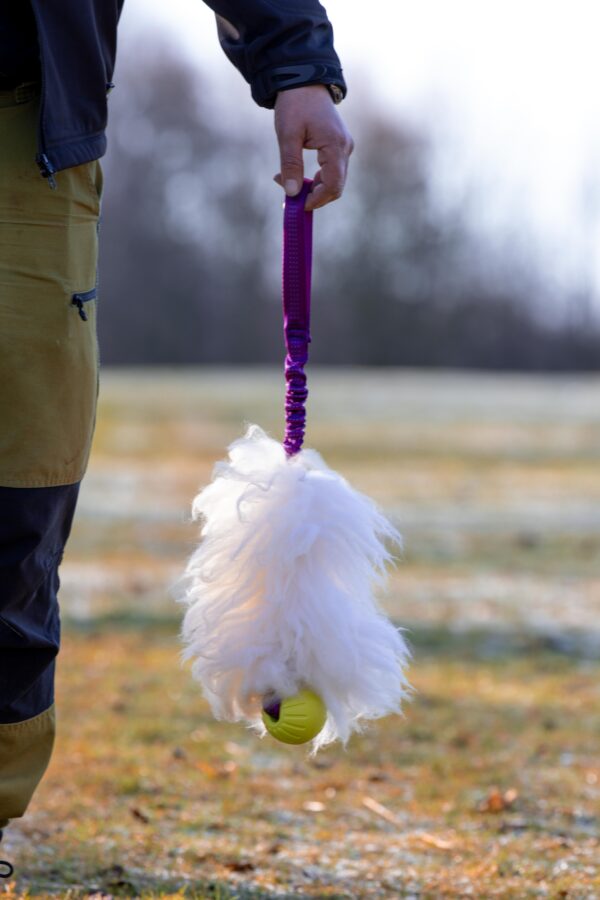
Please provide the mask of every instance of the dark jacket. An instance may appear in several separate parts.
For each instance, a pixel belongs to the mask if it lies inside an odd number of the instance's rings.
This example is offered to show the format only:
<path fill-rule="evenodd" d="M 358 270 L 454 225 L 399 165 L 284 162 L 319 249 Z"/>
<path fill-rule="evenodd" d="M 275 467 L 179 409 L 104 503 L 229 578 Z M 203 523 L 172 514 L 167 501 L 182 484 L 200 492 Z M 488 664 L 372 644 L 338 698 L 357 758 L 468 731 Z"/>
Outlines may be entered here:
<path fill-rule="evenodd" d="M 31 0 L 37 26 L 41 63 L 42 85 L 37 161 L 44 176 L 51 177 L 54 172 L 101 157 L 106 152 L 107 94 L 111 90 L 116 51 L 118 22 L 124 0 Z M 332 29 L 324 9 L 317 0 L 204 0 L 217 15 L 218 35 L 223 51 L 250 84 L 253 98 L 260 107 L 273 108 L 277 90 L 312 83 L 334 83 L 346 91 L 339 60 L 334 49 Z"/>

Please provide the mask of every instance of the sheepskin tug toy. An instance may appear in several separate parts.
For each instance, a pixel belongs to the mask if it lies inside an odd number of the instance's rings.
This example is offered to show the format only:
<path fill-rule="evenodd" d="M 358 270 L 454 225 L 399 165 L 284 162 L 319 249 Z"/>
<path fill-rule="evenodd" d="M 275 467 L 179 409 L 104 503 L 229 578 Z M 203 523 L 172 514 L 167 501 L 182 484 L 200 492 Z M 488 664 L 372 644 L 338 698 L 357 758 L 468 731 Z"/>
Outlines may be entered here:
<path fill-rule="evenodd" d="M 285 438 L 282 445 L 254 423 L 228 447 L 228 459 L 215 463 L 211 483 L 199 492 L 192 504 L 193 520 L 203 520 L 200 544 L 192 555 L 176 590 L 176 599 L 187 605 L 181 628 L 182 661 L 193 660 L 192 676 L 200 682 L 216 719 L 245 722 L 262 737 L 269 731 L 277 740 L 294 745 L 312 741 L 311 757 L 323 746 L 339 738 L 345 747 L 351 732 L 363 730 L 363 721 L 401 711 L 401 702 L 410 690 L 404 671 L 410 654 L 400 630 L 391 624 L 372 594 L 387 581 L 386 564 L 394 559 L 385 542 L 401 546 L 401 536 L 371 499 L 355 490 L 312 449 L 302 449 L 306 421 L 305 404 L 308 394 L 304 369 L 308 358 L 312 240 L 312 213 L 303 210 L 312 182 L 306 178 L 300 193 L 284 202 L 283 265 L 283 303 L 286 356 Z"/>

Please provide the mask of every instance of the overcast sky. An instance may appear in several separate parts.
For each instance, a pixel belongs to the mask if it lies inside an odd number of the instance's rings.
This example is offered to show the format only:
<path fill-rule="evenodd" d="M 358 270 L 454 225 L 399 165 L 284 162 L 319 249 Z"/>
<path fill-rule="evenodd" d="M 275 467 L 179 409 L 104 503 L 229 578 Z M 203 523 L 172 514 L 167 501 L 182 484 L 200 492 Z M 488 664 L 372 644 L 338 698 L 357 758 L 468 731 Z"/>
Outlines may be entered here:
<path fill-rule="evenodd" d="M 346 106 L 350 114 L 353 86 L 367 84 L 395 116 L 421 121 L 437 136 L 438 160 L 435 177 L 441 193 L 450 197 L 466 183 L 477 182 L 485 199 L 481 227 L 503 230 L 515 222 L 538 233 L 565 279 L 582 268 L 592 269 L 600 287 L 600 167 L 600 52 L 600 4 L 595 0 L 416 0 L 383 0 L 367 3 L 362 0 L 329 0 L 325 5 L 334 28 L 336 46 L 350 88 Z M 213 13 L 201 0 L 127 0 L 121 26 L 122 47 L 143 24 L 155 23 L 174 36 L 188 54 L 209 66 L 221 79 L 225 102 L 234 79 L 241 79 L 217 45 Z"/>

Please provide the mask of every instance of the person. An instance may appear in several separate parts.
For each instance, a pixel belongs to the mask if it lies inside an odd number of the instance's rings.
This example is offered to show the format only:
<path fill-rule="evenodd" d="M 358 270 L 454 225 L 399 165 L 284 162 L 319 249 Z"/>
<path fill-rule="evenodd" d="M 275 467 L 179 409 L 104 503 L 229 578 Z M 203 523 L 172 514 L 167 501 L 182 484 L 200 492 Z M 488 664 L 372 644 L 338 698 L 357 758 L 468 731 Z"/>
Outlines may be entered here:
<path fill-rule="evenodd" d="M 105 131 L 116 51 L 117 27 L 124 0 L 62 0 L 61 4 L 34 0 L 6 0 L 0 10 L 0 713 L 0 834 L 10 821 L 23 816 L 51 758 L 56 729 L 54 678 L 60 639 L 58 570 L 71 528 L 81 482 L 87 466 L 95 424 L 99 371 L 96 325 L 98 235 L 103 178 L 100 160 L 106 149 Z M 336 108 L 347 90 L 326 11 L 317 0 L 204 0 L 215 14 L 218 39 L 227 57 L 249 84 L 254 102 L 273 111 L 281 168 L 274 178 L 289 195 L 299 193 L 303 178 L 302 148 L 318 149 L 318 168 L 305 208 L 315 210 L 341 196 L 354 142 Z M 0 874 L 7 875 L 12 867 L 5 862 Z"/>

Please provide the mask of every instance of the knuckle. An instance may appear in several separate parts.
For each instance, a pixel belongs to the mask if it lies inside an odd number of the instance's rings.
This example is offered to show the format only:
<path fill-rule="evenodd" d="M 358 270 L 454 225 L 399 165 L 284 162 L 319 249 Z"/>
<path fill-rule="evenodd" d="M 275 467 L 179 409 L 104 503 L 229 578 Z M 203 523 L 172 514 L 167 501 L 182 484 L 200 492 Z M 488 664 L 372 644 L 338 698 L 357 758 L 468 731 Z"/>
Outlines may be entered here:
<path fill-rule="evenodd" d="M 288 152 L 284 152 L 281 156 L 281 163 L 282 167 L 288 170 L 294 168 L 298 168 L 301 166 L 301 162 L 300 158 L 296 155 L 292 153 Z"/>
<path fill-rule="evenodd" d="M 339 132 L 334 135 L 332 142 L 332 146 L 336 155 L 343 157 L 348 157 L 352 152 L 354 148 L 354 142 L 351 136 L 344 132 Z"/>
<path fill-rule="evenodd" d="M 335 183 L 332 185 L 328 186 L 326 194 L 328 202 L 330 200 L 338 199 L 342 194 L 343 190 L 343 186 L 339 183 Z"/>
<path fill-rule="evenodd" d="M 354 142 L 352 137 L 349 133 L 345 133 L 343 137 L 343 141 L 342 145 L 345 152 L 349 155 L 354 148 Z"/>
<path fill-rule="evenodd" d="M 347 139 L 347 135 L 342 131 L 338 131 L 334 138 L 334 144 L 338 150 L 344 150 L 346 147 L 348 142 Z"/>

